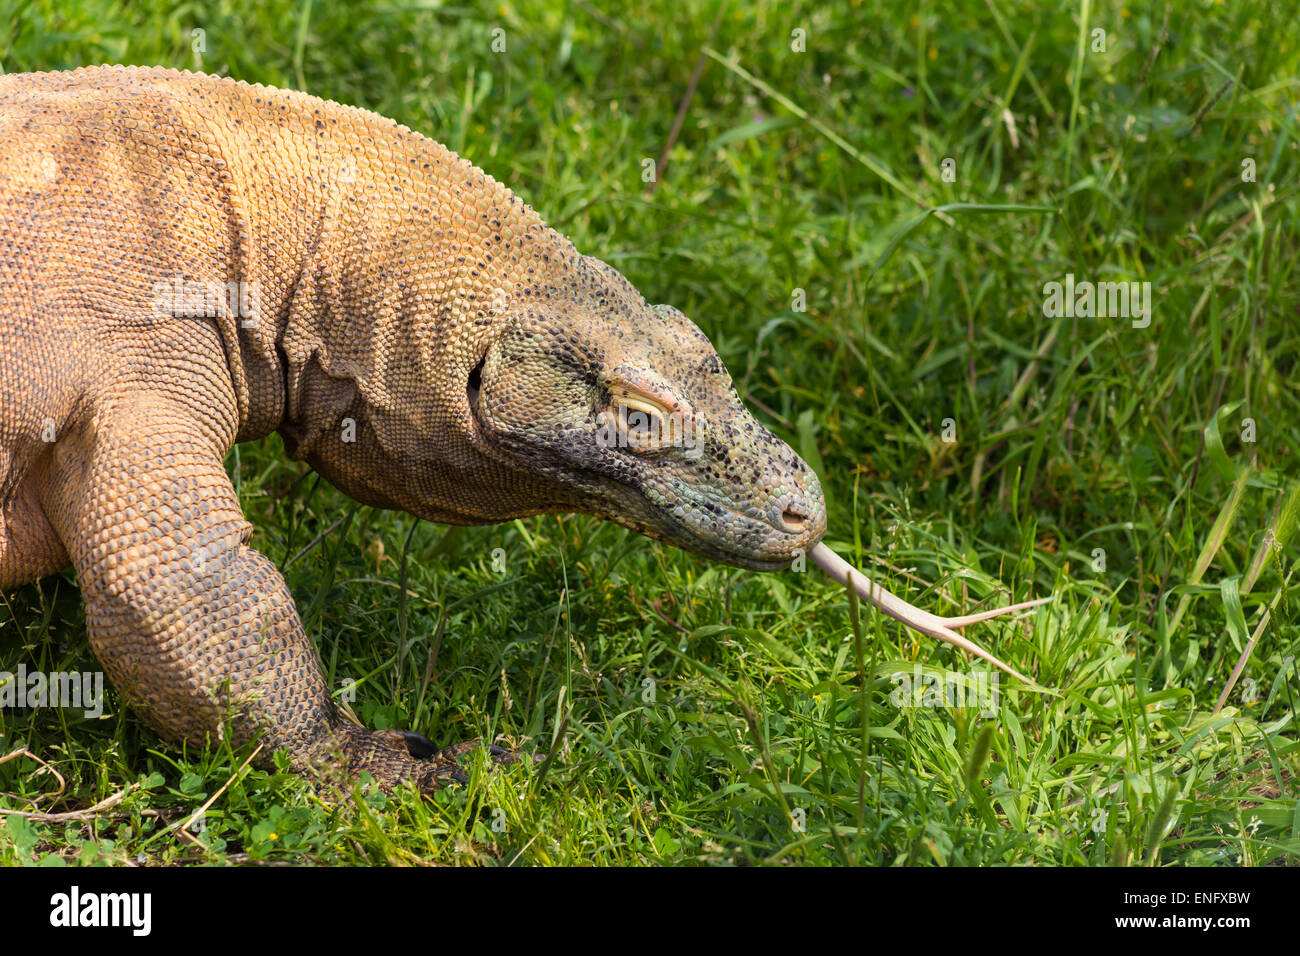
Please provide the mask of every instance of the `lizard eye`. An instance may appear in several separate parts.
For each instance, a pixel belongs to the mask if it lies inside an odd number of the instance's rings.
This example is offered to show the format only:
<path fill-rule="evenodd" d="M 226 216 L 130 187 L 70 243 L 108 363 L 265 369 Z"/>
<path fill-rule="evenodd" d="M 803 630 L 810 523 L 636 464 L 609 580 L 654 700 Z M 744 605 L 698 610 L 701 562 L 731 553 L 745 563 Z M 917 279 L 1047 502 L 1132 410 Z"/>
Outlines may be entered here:
<path fill-rule="evenodd" d="M 626 437 L 628 446 L 635 450 L 648 450 L 658 446 L 663 436 L 662 419 L 657 413 L 639 401 L 634 405 L 620 403 L 617 407 L 619 430 Z"/>
<path fill-rule="evenodd" d="M 605 433 L 619 447 L 638 454 L 652 453 L 687 444 L 686 440 L 694 437 L 693 420 L 689 407 L 659 383 L 642 374 L 620 370 L 620 376 L 609 384 L 609 403 L 603 419 L 614 427 Z"/>

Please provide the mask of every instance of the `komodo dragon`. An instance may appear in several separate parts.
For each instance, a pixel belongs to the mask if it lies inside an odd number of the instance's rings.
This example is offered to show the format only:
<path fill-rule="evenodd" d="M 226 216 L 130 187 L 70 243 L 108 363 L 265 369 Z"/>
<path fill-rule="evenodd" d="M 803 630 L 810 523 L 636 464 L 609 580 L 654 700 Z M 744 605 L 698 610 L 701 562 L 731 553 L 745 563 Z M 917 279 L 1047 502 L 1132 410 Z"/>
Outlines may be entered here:
<path fill-rule="evenodd" d="M 439 750 L 419 734 L 361 729 L 340 717 L 281 573 L 249 544 L 251 533 L 222 462 L 232 445 L 280 431 L 288 449 L 358 501 L 444 523 L 482 524 L 547 512 L 592 513 L 709 558 L 754 570 L 786 568 L 800 552 L 900 620 L 1004 666 L 950 629 L 1037 602 L 961 618 L 935 618 L 878 589 L 820 543 L 827 520 L 818 479 L 794 452 L 748 414 L 707 336 L 674 307 L 648 305 L 622 274 L 577 250 L 507 189 L 439 144 L 378 115 L 293 92 L 187 72 L 114 66 L 0 77 L 0 589 L 75 567 L 91 646 L 123 698 L 166 738 L 202 744 L 226 732 L 240 745 L 262 736 L 265 756 L 282 749 L 300 771 L 341 765 L 388 788 L 408 779 L 425 792 L 456 775 L 463 744 Z"/>

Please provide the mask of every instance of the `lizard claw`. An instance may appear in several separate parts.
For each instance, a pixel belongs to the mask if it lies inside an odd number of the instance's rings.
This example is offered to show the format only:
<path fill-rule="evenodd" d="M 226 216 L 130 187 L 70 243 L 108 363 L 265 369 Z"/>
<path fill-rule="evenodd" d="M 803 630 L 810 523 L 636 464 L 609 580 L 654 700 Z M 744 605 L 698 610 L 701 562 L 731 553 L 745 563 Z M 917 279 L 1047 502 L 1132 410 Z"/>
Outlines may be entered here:
<path fill-rule="evenodd" d="M 394 729 L 373 731 L 371 736 L 376 743 L 390 749 L 406 753 L 418 759 L 427 759 L 433 757 L 438 753 L 438 749 L 434 743 L 423 735 L 409 731 Z"/>
<path fill-rule="evenodd" d="M 424 736 L 410 731 L 403 731 L 404 743 L 411 756 L 421 759 L 426 759 L 433 756 L 437 751 L 436 745 L 431 740 Z"/>
<path fill-rule="evenodd" d="M 515 751 L 493 744 L 483 745 L 478 740 L 472 739 L 445 747 L 437 751 L 434 759 L 438 761 L 455 761 L 458 757 L 476 750 L 484 750 L 491 759 L 492 765 L 505 765 L 517 762 L 520 758 L 520 754 Z"/>

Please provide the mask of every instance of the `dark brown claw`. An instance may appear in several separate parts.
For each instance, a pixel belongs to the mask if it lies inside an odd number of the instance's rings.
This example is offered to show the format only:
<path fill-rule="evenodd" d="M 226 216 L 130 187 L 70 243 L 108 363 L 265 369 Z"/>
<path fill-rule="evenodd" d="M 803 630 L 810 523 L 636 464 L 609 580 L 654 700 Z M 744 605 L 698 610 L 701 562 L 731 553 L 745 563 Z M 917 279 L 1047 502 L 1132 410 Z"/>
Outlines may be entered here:
<path fill-rule="evenodd" d="M 437 751 L 436 745 L 427 737 L 410 731 L 402 731 L 406 748 L 411 755 L 419 759 L 426 759 L 432 757 Z"/>
<path fill-rule="evenodd" d="M 353 775 L 369 773 L 383 791 L 390 791 L 407 781 L 412 781 L 421 792 L 427 794 L 446 786 L 449 782 L 464 785 L 469 783 L 469 773 L 459 758 L 477 751 L 484 751 L 490 760 L 490 767 L 514 763 L 522 756 L 510 749 L 472 739 L 438 749 L 428 738 L 415 732 L 393 729 L 370 731 L 350 725 L 335 730 L 342 763 L 350 768 Z"/>
<path fill-rule="evenodd" d="M 493 765 L 504 765 L 517 762 L 520 755 L 515 751 L 493 744 L 483 745 L 477 740 L 471 739 L 440 749 L 434 759 L 440 761 L 445 760 L 454 761 L 457 757 L 479 750 L 486 751 Z"/>

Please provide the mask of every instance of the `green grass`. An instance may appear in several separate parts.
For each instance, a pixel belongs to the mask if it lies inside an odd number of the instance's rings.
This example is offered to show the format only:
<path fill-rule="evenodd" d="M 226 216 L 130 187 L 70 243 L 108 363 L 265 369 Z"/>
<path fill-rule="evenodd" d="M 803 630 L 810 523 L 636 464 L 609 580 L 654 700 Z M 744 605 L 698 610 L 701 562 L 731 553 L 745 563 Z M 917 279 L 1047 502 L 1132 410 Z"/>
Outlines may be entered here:
<path fill-rule="evenodd" d="M 901 706 L 897 673 L 984 672 L 950 649 L 850 607 L 845 593 L 815 573 L 756 574 L 716 566 L 587 518 L 551 517 L 456 531 L 357 506 L 283 456 L 278 438 L 239 448 L 227 459 L 261 550 L 281 562 L 335 687 L 355 681 L 354 713 L 371 726 L 411 727 L 440 742 L 493 737 L 555 759 L 483 774 L 427 803 L 406 792 L 336 809 L 295 776 L 245 768 L 250 751 L 182 752 L 163 743 L 111 701 L 103 720 L 64 710 L 0 711 L 0 755 L 29 750 L 0 765 L 0 809 L 71 812 L 127 791 L 118 803 L 80 820 L 0 820 L 0 863 L 112 861 L 529 864 L 761 863 L 1166 865 L 1295 863 L 1300 850 L 1296 568 L 1300 462 L 1299 32 L 1285 3 L 1175 3 L 1164 39 L 1160 4 L 780 3 L 637 5 L 606 15 L 590 3 L 432 4 L 217 3 L 0 0 L 0 66 L 11 72 L 111 61 L 185 66 L 307 91 L 381 112 L 441 140 L 513 187 L 580 247 L 621 269 L 650 300 L 675 303 L 709 333 L 752 409 L 817 467 L 829 496 L 831 544 L 895 591 L 934 611 L 1056 592 L 1059 601 L 1019 625 L 979 626 L 970 633 L 1049 691 L 999 681 L 996 708 Z M 72 572 L 8 594 L 0 605 L 0 669 L 94 670 Z M 1150 281 L 1155 304 L 1149 329 L 1122 319 L 1046 318 L 1043 286 L 1070 273 L 1081 279 Z M 655 190 L 641 180 L 642 160 L 659 158 L 699 57 L 705 65 Z M 1214 704 L 1266 608 L 1272 612 L 1222 712 Z M 195 835 L 179 827 L 224 786 Z M 505 30 L 506 55 L 490 52 L 495 27 Z"/>

